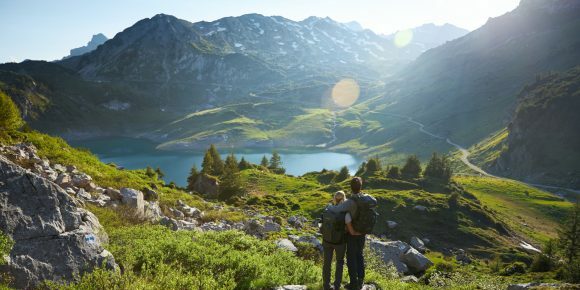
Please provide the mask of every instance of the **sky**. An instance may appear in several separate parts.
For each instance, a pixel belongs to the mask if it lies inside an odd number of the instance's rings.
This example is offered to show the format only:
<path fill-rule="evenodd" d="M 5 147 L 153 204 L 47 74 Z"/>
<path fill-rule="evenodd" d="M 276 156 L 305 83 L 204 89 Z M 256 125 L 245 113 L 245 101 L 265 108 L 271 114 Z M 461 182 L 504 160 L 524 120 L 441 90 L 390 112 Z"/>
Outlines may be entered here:
<path fill-rule="evenodd" d="M 56 60 L 68 55 L 70 49 L 86 45 L 93 34 L 102 33 L 109 38 L 143 18 L 149 18 L 160 13 L 169 14 L 191 22 L 211 21 L 228 16 L 237 16 L 249 13 L 258 13 L 269 16 L 278 15 L 294 20 L 301 20 L 310 16 L 329 17 L 339 22 L 357 21 L 364 27 L 379 33 L 387 34 L 428 23 L 442 24 L 449 23 L 470 30 L 474 30 L 483 25 L 489 17 L 497 17 L 516 8 L 520 0 L 204 0 L 19 0 L 0 0 L 0 63 L 9 62 L 19 62 L 26 59 L 43 60 Z"/>

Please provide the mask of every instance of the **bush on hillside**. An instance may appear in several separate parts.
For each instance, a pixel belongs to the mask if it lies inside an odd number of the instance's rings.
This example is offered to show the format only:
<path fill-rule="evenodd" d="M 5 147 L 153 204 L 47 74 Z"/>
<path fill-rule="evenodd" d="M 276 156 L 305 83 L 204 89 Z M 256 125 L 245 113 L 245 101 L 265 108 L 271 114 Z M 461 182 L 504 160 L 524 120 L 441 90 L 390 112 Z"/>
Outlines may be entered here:
<path fill-rule="evenodd" d="M 516 274 L 522 274 L 526 272 L 526 265 L 522 262 L 514 262 L 507 265 L 502 269 L 501 274 L 501 275 L 506 276 L 510 276 Z"/>
<path fill-rule="evenodd" d="M 14 103 L 11 98 L 4 93 L 5 92 L 0 91 L 0 131 L 7 131 L 16 130 L 23 125 L 23 121 L 21 117 L 20 112 L 18 108 Z"/>
<path fill-rule="evenodd" d="M 422 171 L 420 162 L 417 156 L 416 155 L 412 155 L 407 158 L 406 162 L 401 171 L 401 174 L 403 178 L 408 179 L 412 179 L 419 178 L 421 174 L 421 170 Z"/>

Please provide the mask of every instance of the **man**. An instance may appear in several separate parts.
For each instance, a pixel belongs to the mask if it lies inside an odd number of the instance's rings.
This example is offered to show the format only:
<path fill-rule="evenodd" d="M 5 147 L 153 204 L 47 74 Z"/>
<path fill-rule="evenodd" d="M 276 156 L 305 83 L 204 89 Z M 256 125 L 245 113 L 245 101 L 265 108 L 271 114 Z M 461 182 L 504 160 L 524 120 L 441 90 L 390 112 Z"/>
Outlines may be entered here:
<path fill-rule="evenodd" d="M 346 288 L 351 290 L 356 289 L 361 289 L 364 282 L 365 272 L 365 266 L 363 252 L 366 238 L 366 234 L 371 232 L 376 222 L 376 212 L 374 208 L 377 204 L 375 199 L 368 195 L 362 193 L 362 179 L 359 177 L 354 177 L 350 183 L 352 194 L 350 198 L 344 202 L 332 207 L 331 210 L 338 213 L 343 212 L 349 213 L 345 218 L 348 230 L 346 241 L 347 247 L 347 266 L 349 271 L 350 283 Z M 351 231 L 351 224 L 353 229 Z"/>

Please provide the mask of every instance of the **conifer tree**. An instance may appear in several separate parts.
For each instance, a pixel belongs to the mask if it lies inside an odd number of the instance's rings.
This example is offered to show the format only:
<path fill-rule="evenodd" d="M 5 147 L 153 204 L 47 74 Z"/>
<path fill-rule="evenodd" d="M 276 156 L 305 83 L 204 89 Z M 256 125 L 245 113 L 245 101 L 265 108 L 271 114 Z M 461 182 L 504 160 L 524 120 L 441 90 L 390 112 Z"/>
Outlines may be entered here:
<path fill-rule="evenodd" d="M 366 164 L 365 170 L 365 174 L 372 174 L 383 169 L 382 168 L 379 158 L 378 160 L 378 157 L 372 157 L 374 158 L 370 158 Z"/>
<path fill-rule="evenodd" d="M 241 170 L 243 170 L 251 168 L 252 166 L 250 162 L 246 161 L 244 157 L 242 157 L 238 165 L 238 168 Z"/>
<path fill-rule="evenodd" d="M 393 166 L 388 170 L 387 177 L 388 178 L 395 179 L 399 179 L 401 178 L 401 174 L 400 169 L 398 166 Z"/>
<path fill-rule="evenodd" d="M 408 179 L 419 178 L 422 170 L 420 162 L 416 155 L 411 155 L 413 156 L 409 156 L 404 166 L 401 171 L 402 177 Z"/>
<path fill-rule="evenodd" d="M 272 156 L 270 159 L 269 168 L 274 170 L 277 169 L 281 168 L 281 164 L 282 164 L 280 155 L 275 151 L 273 151 Z"/>
<path fill-rule="evenodd" d="M 151 166 L 147 166 L 146 168 L 146 172 L 145 174 L 150 178 L 154 178 L 156 175 L 155 171 L 153 170 Z"/>
<path fill-rule="evenodd" d="M 559 245 L 563 252 L 564 256 L 569 264 L 572 264 L 576 259 L 580 258 L 580 200 L 577 200 L 573 210 L 572 211 L 566 221 L 561 227 L 558 233 L 558 239 Z"/>
<path fill-rule="evenodd" d="M 214 162 L 211 154 L 209 150 L 208 149 L 205 153 L 204 158 L 202 164 L 202 168 L 201 173 L 211 175 L 215 174 L 214 173 Z"/>
<path fill-rule="evenodd" d="M 451 179 L 452 175 L 452 171 L 451 164 L 445 156 L 441 156 L 434 152 L 431 158 L 425 169 L 424 174 L 425 177 L 435 178 L 440 179 L 447 182 Z"/>
<path fill-rule="evenodd" d="M 269 166 L 269 162 L 266 156 L 264 155 L 262 158 L 260 165 L 265 168 L 267 168 Z"/>
<path fill-rule="evenodd" d="M 233 153 L 227 156 L 224 166 L 224 173 L 220 180 L 220 200 L 227 200 L 234 196 L 242 193 L 241 178 L 240 180 L 239 172 L 238 163 Z"/>
<path fill-rule="evenodd" d="M 208 151 L 210 152 L 212 159 L 213 163 L 212 167 L 214 172 L 210 173 L 215 176 L 219 176 L 222 175 L 224 168 L 224 163 L 219 153 L 214 144 L 211 144 L 209 149 Z"/>
<path fill-rule="evenodd" d="M 159 168 L 161 167 L 157 167 L 155 171 L 159 179 L 163 179 L 165 177 L 165 173 Z"/>
<path fill-rule="evenodd" d="M 343 166 L 340 170 L 338 174 L 335 178 L 335 179 L 336 182 L 340 182 L 345 180 L 349 178 L 350 176 L 348 168 L 345 166 Z"/>

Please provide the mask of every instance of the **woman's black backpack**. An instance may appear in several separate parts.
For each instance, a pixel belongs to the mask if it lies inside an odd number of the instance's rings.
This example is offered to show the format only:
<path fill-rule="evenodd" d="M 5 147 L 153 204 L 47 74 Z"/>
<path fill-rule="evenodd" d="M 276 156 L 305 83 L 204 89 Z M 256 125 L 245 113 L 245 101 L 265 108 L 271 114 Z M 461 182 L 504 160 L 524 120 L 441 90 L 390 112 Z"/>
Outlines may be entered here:
<path fill-rule="evenodd" d="M 374 227 L 376 223 L 378 218 L 378 214 L 376 208 L 378 204 L 376 199 L 372 196 L 363 194 L 357 195 L 352 195 L 350 199 L 354 201 L 357 206 L 356 217 L 353 217 L 352 225 L 355 230 L 363 234 L 367 234 L 372 233 Z"/>
<path fill-rule="evenodd" d="M 321 229 L 322 237 L 323 241 L 333 244 L 340 244 L 344 242 L 345 234 L 345 213 L 336 213 L 332 211 L 327 207 L 322 214 L 322 224 Z"/>

